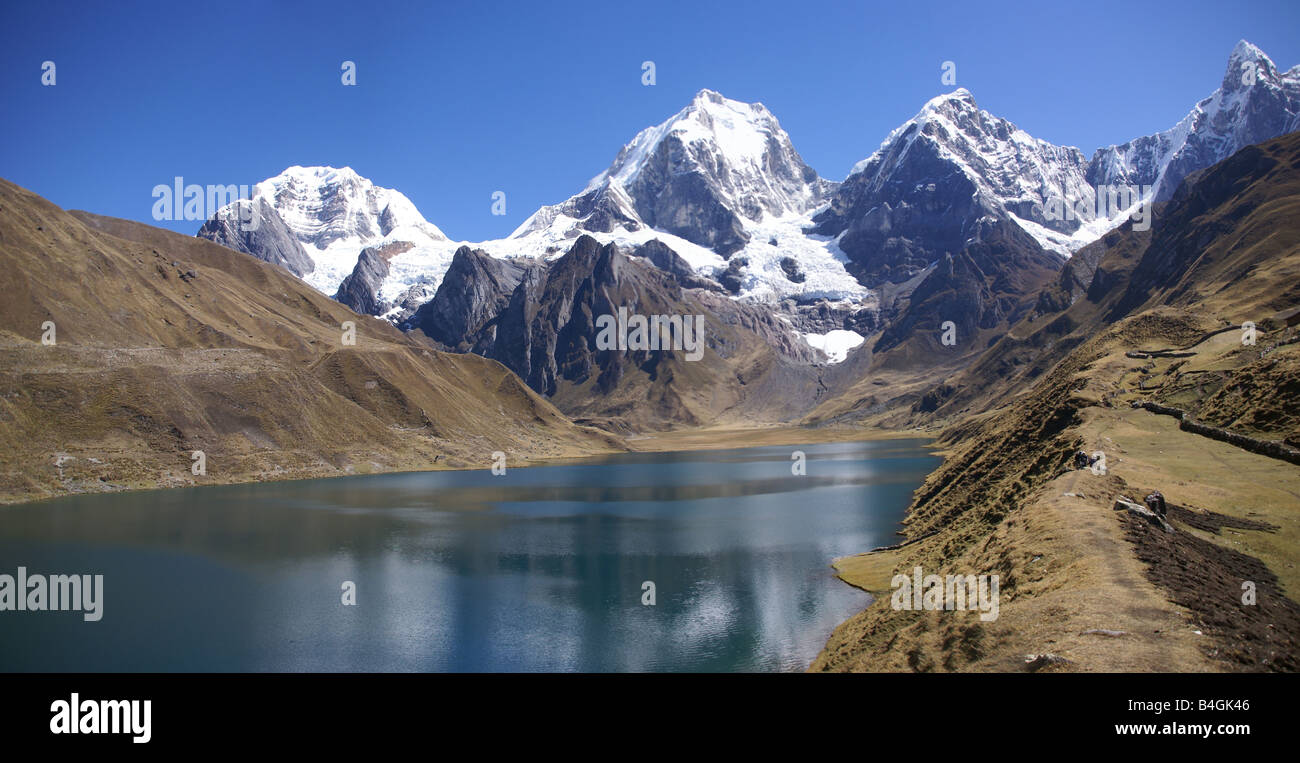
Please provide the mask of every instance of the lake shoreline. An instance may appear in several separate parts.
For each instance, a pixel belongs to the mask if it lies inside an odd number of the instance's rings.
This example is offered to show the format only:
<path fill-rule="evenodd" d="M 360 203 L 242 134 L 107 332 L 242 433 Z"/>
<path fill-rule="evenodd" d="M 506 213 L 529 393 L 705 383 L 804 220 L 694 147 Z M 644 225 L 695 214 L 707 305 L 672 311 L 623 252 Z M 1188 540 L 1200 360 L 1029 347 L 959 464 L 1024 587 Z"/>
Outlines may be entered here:
<path fill-rule="evenodd" d="M 624 437 L 626 448 L 592 449 L 567 448 L 571 453 L 511 459 L 507 452 L 507 469 L 562 465 L 623 453 L 663 453 L 781 445 L 800 445 L 836 442 L 862 442 L 895 439 L 923 439 L 929 449 L 933 435 L 918 431 L 898 431 L 869 428 L 834 427 L 808 428 L 793 426 L 772 425 L 746 428 L 712 427 L 674 430 Z M 87 480 L 64 480 L 63 489 L 58 491 L 18 491 L 0 495 L 0 507 L 27 505 L 77 495 L 110 494 L 211 486 L 289 482 L 385 474 L 454 471 L 472 471 L 491 468 L 491 461 L 475 467 L 449 457 L 446 464 L 409 462 L 387 468 L 372 461 L 361 469 L 342 469 L 322 464 L 312 467 L 284 469 L 279 467 L 245 471 L 222 478 L 212 473 L 196 479 L 172 474 L 149 480 L 133 480 L 122 482 Z"/>
<path fill-rule="evenodd" d="M 114 626 L 94 651 L 83 648 L 90 635 L 73 617 L 27 618 L 0 635 L 0 661 L 17 670 L 45 669 L 67 654 L 78 655 L 61 667 L 110 672 L 236 671 L 805 672 L 837 625 L 872 599 L 834 579 L 829 559 L 891 542 L 912 491 L 938 462 L 921 440 L 886 439 L 654 453 L 628 452 L 548 469 L 432 471 L 378 474 L 341 482 L 322 480 L 217 486 L 213 489 L 77 495 L 50 502 L 11 507 L 0 533 L 0 554 L 33 569 L 101 573 L 108 582 L 108 616 Z M 791 450 L 805 452 L 808 474 L 791 473 Z M 192 645 L 191 633 L 221 634 Z M 339 593 L 359 592 L 356 610 Z M 155 608 L 159 601 L 174 603 L 161 618 Z M 216 597 L 185 594 L 212 590 Z"/>

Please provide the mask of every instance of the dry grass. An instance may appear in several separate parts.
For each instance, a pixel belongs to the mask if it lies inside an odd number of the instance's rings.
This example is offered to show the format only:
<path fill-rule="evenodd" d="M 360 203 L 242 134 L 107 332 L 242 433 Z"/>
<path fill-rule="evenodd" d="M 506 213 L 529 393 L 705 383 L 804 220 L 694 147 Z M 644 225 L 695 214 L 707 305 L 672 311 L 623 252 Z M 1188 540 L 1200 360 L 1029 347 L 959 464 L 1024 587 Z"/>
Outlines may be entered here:
<path fill-rule="evenodd" d="M 440 354 L 382 321 L 356 314 L 278 268 L 205 241 L 131 222 L 64 211 L 28 192 L 0 180 L 0 267 L 7 275 L 0 315 L 0 503 L 78 492 L 325 476 L 405 469 L 488 468 L 494 451 L 504 451 L 510 463 L 622 449 L 617 437 L 575 425 L 500 364 L 477 356 Z M 40 341 L 44 321 L 56 324 L 57 344 L 45 347 Z M 191 474 L 191 452 L 206 453 L 207 474 Z M 342 322 L 356 323 L 356 345 L 342 345 Z"/>

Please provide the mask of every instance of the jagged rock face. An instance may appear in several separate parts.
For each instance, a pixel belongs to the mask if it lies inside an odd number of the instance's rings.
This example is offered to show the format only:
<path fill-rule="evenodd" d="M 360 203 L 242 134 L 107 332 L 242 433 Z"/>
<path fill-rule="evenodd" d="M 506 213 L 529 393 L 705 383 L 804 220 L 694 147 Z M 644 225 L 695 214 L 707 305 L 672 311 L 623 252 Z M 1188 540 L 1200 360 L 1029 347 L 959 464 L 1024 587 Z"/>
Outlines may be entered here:
<path fill-rule="evenodd" d="M 481 354 L 504 363 L 535 390 L 547 395 L 555 394 L 558 379 L 584 380 L 592 365 L 590 359 L 596 331 L 592 309 L 610 312 L 609 299 L 595 300 L 597 282 L 605 286 L 616 279 L 616 246 L 602 246 L 589 236 L 581 236 L 566 255 L 546 265 L 521 266 L 461 247 L 435 299 L 415 313 L 411 323 L 444 345 Z M 580 294 L 587 304 L 574 305 Z"/>
<path fill-rule="evenodd" d="M 870 168 L 847 179 L 827 210 L 815 217 L 815 234 L 839 236 L 839 246 L 851 260 L 849 271 L 869 288 L 879 286 L 882 282 L 901 283 L 918 274 L 941 255 L 959 250 L 973 221 L 991 211 L 980 207 L 974 182 L 939 154 L 938 146 L 926 141 L 911 147 L 907 162 L 896 164 L 896 177 L 883 177 Z M 900 146 L 891 148 L 889 154 L 903 150 Z"/>
<path fill-rule="evenodd" d="M 505 310 L 496 318 L 496 334 L 482 351 L 489 357 L 500 361 L 532 386 L 528 379 L 532 378 L 534 323 L 537 317 L 541 300 L 541 295 L 546 283 L 546 268 L 539 267 L 526 270 L 508 300 Z M 549 344 L 553 346 L 545 336 L 545 332 L 541 332 L 543 349 Z M 545 362 L 545 348 L 538 353 L 539 360 Z M 477 346 L 482 343 L 475 338 L 469 342 Z"/>
<path fill-rule="evenodd" d="M 717 195 L 709 177 L 698 171 L 681 172 L 674 166 L 681 155 L 689 153 L 689 146 L 680 145 L 680 139 L 673 137 L 663 142 L 630 190 L 635 196 L 637 213 L 650 226 L 673 234 L 711 249 L 726 257 L 743 248 L 748 238 L 738 214 L 727 207 Z"/>
<path fill-rule="evenodd" d="M 560 227 L 552 232 L 558 240 L 579 231 L 608 233 L 619 227 L 631 232 L 647 227 L 666 232 L 729 257 L 749 241 L 744 222 L 803 212 L 819 204 L 835 184 L 822 180 L 802 161 L 784 130 L 764 106 L 729 100 L 714 91 L 702 90 L 688 107 L 661 125 L 644 130 L 620 152 L 612 164 L 580 194 L 559 205 L 543 208 L 516 231 L 513 237 L 522 237 Z"/>
<path fill-rule="evenodd" d="M 639 231 L 644 226 L 631 211 L 627 209 L 628 201 L 619 188 L 612 188 L 607 184 L 589 190 L 554 208 L 547 208 L 538 213 L 537 222 L 554 220 L 558 213 L 581 221 L 580 229 L 577 225 L 568 232 L 575 241 L 579 231 L 609 233 L 620 227 L 629 231 Z"/>
<path fill-rule="evenodd" d="M 266 262 L 282 267 L 300 278 L 312 272 L 315 266 L 312 259 L 272 206 L 262 199 L 252 200 L 241 200 L 223 209 L 201 227 L 196 236 L 251 255 Z"/>
<path fill-rule="evenodd" d="M 1085 158 L 1077 149 L 1056 146 L 1029 136 L 1009 122 L 979 109 L 970 93 L 961 89 L 928 102 L 917 116 L 894 131 L 875 154 L 858 164 L 831 199 L 828 208 L 815 217 L 814 233 L 839 237 L 839 246 L 852 261 L 850 271 L 867 286 L 908 281 L 940 256 L 960 250 L 981 218 L 1020 220 L 1041 245 L 1064 254 L 1070 250 L 1067 243 L 1090 218 L 1050 220 L 1042 203 L 1049 198 L 1076 199 L 1086 195 Z"/>
<path fill-rule="evenodd" d="M 1082 194 L 1084 167 L 1082 153 L 1034 140 L 1008 122 L 979 110 L 968 93 L 961 91 L 932 100 L 917 117 L 895 131 L 876 153 L 858 165 L 815 221 L 814 233 L 837 236 L 840 248 L 850 259 L 849 272 L 869 287 L 895 292 L 906 305 L 883 316 L 888 323 L 873 351 L 879 355 L 908 344 L 901 363 L 926 362 L 926 353 L 972 353 L 976 336 L 1014 319 L 1065 259 L 1046 248 L 1080 226 L 1081 220 L 1034 222 L 1044 196 Z M 955 349 L 940 346 L 941 326 L 952 320 L 960 340 Z"/>
<path fill-rule="evenodd" d="M 409 320 L 419 308 L 435 297 L 437 288 L 426 283 L 417 283 L 412 285 L 398 295 L 392 308 L 384 315 L 396 325 L 405 329 L 410 329 Z"/>
<path fill-rule="evenodd" d="M 457 351 L 485 354 L 495 345 L 497 319 L 509 304 L 510 298 L 526 272 L 537 265 L 494 258 L 482 251 L 463 246 L 455 252 L 451 263 L 433 299 L 419 308 L 409 321 L 408 328 L 418 328 L 431 338 Z"/>
<path fill-rule="evenodd" d="M 1063 311 L 1086 294 L 1096 272 L 1097 266 L 1107 248 L 1099 242 L 1095 242 L 1077 253 L 1063 266 L 1055 282 L 1041 292 L 1035 307 L 1035 314 L 1044 315 Z"/>
<path fill-rule="evenodd" d="M 807 389 L 817 394 L 818 362 L 825 362 L 793 329 L 764 306 L 740 304 L 726 296 L 715 282 L 691 287 L 698 277 L 667 248 L 654 241 L 631 252 L 584 235 L 560 259 L 512 263 L 462 248 L 435 299 L 410 321 L 445 346 L 471 351 L 498 360 L 572 416 L 620 429 L 630 424 L 657 429 L 670 424 L 702 424 L 748 401 L 778 417 L 794 416 L 804 402 L 777 399 L 781 389 Z M 698 360 L 689 360 L 690 348 L 671 350 L 610 350 L 597 347 L 599 315 L 617 315 L 622 307 L 628 314 L 674 316 L 703 315 L 706 323 Z"/>
<path fill-rule="evenodd" d="M 529 386 L 547 396 L 555 395 L 560 379 L 580 384 L 594 374 L 600 375 L 596 386 L 606 392 L 621 378 L 617 354 L 606 352 L 596 359 L 597 315 L 616 314 L 620 305 L 638 307 L 652 301 L 661 303 L 654 312 L 667 312 L 668 299 L 653 299 L 663 290 L 677 288 L 668 275 L 646 268 L 636 269 L 643 280 L 638 289 L 619 281 L 623 270 L 633 267 L 612 243 L 602 246 L 589 236 L 580 237 L 569 252 L 549 265 L 544 275 L 522 281 L 500 322 L 502 327 L 489 354 L 519 374 Z"/>
<path fill-rule="evenodd" d="M 644 315 L 707 314 L 710 329 L 705 338 L 710 352 L 725 358 L 735 341 L 731 331 L 718 331 L 721 324 L 742 328 L 784 356 L 807 364 L 818 358 L 802 340 L 765 308 L 740 304 L 709 291 L 686 292 L 671 274 L 629 258 L 614 244 L 601 245 L 589 236 L 582 236 L 567 254 L 542 269 L 531 269 L 520 282 L 499 322 L 496 344 L 488 354 L 517 372 L 536 390 L 553 396 L 562 382 L 580 385 L 594 377 L 596 390 L 607 393 L 617 386 L 630 366 L 654 375 L 656 368 L 680 353 L 629 350 L 625 353 L 597 350 L 595 344 L 597 316 L 617 314 L 620 307 Z"/>
<path fill-rule="evenodd" d="M 1003 318 L 993 294 L 986 283 L 987 276 L 964 250 L 954 255 L 944 255 L 910 297 L 916 309 L 909 309 L 887 328 L 874 348 L 875 352 L 882 353 L 897 346 L 914 335 L 920 337 L 932 348 L 939 347 L 943 323 L 950 321 L 954 323 L 957 337 L 962 340 L 975 335 L 980 328 L 993 328 Z"/>
<path fill-rule="evenodd" d="M 393 306 L 379 298 L 379 291 L 390 271 L 389 262 L 393 257 L 412 248 L 410 242 L 394 242 L 387 244 L 363 249 L 353 271 L 342 283 L 333 298 L 362 314 L 379 315 L 388 311 Z"/>
<path fill-rule="evenodd" d="M 1050 282 L 1040 293 L 1033 311 L 1036 316 L 1048 316 L 1064 311 L 1080 299 L 1092 293 L 1094 289 L 1104 293 L 1114 285 L 1112 278 L 1101 266 L 1102 260 L 1108 257 L 1118 258 L 1122 256 L 1116 249 L 1122 247 L 1126 253 L 1138 252 L 1149 243 L 1151 231 L 1134 231 L 1132 225 L 1126 223 L 1075 253 L 1064 265 L 1054 282 Z"/>
<path fill-rule="evenodd" d="M 1018 226 L 1008 221 L 985 221 L 979 225 L 972 240 L 955 254 L 943 256 L 910 295 L 906 309 L 884 330 L 873 351 L 881 354 L 913 339 L 915 357 L 930 351 L 962 355 L 981 349 L 986 332 L 1014 323 L 1025 314 L 1039 291 L 1058 271 L 1059 262 Z M 942 346 L 943 323 L 950 321 L 954 324 L 956 345 Z"/>
<path fill-rule="evenodd" d="M 782 305 L 784 316 L 790 320 L 799 331 L 820 334 L 836 330 L 847 330 L 854 331 L 864 336 L 869 336 L 881 327 L 881 312 L 873 305 L 864 307 L 843 303 L 831 303 L 825 300 L 820 300 L 807 304 L 799 304 L 791 302 Z"/>
<path fill-rule="evenodd" d="M 1169 130 L 1098 150 L 1088 166 L 1088 181 L 1093 184 L 1154 185 L 1156 201 L 1167 201 L 1188 175 L 1225 159 L 1244 147 L 1282 135 L 1300 128 L 1300 65 L 1282 73 L 1262 50 L 1242 40 L 1233 50 L 1220 88 L 1203 100 L 1177 125 Z"/>
<path fill-rule="evenodd" d="M 633 249 L 632 254 L 638 257 L 644 257 L 661 270 L 670 274 L 685 288 L 720 289 L 720 285 L 713 280 L 697 275 L 694 268 L 672 249 L 658 240 L 654 239 Z"/>
<path fill-rule="evenodd" d="M 1124 347 L 1190 347 L 1223 327 L 1250 320 L 1281 329 L 1280 313 L 1300 303 L 1300 264 L 1295 256 L 1300 227 L 1300 134 L 1290 134 L 1242 150 L 1210 168 L 1189 175 L 1169 202 L 1157 206 L 1149 231 L 1122 226 L 1078 254 L 1079 270 L 1048 287 L 1033 317 L 1005 335 L 950 381 L 958 391 L 941 399 L 936 413 L 944 418 L 974 407 L 1017 400 L 1030 382 L 1061 364 L 1080 346 L 1097 339 L 1122 342 Z M 1241 406 L 1218 421 L 1221 426 L 1250 410 L 1266 417 L 1257 431 L 1287 432 L 1295 422 L 1284 411 L 1300 410 L 1282 377 L 1261 377 L 1260 373 L 1271 361 L 1243 351 L 1244 367 L 1215 363 L 1215 383 L 1205 390 L 1193 380 L 1194 392 L 1174 378 L 1161 383 L 1174 397 L 1162 398 L 1181 406 L 1200 398 L 1201 412 L 1217 395 L 1226 394 Z M 1071 300 L 1085 282 L 1086 293 Z M 1212 356 L 1218 349 L 1198 349 Z"/>

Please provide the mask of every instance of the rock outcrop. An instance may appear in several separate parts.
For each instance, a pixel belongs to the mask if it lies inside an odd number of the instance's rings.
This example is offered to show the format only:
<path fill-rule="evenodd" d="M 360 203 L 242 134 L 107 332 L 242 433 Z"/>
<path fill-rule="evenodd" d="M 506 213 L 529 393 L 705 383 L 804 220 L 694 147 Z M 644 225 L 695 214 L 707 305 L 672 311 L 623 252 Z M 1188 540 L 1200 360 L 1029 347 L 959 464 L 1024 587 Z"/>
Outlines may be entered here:
<path fill-rule="evenodd" d="M 316 265 L 273 207 L 263 199 L 238 201 L 209 220 L 198 231 L 197 236 L 251 255 L 263 261 L 282 267 L 300 278 L 312 272 Z"/>
<path fill-rule="evenodd" d="M 536 269 L 539 265 L 495 258 L 482 251 L 462 246 L 454 254 L 450 265 L 433 299 L 418 309 L 410 320 L 407 328 L 418 328 L 431 338 L 456 351 L 488 354 L 496 343 L 496 324 L 527 270 Z"/>

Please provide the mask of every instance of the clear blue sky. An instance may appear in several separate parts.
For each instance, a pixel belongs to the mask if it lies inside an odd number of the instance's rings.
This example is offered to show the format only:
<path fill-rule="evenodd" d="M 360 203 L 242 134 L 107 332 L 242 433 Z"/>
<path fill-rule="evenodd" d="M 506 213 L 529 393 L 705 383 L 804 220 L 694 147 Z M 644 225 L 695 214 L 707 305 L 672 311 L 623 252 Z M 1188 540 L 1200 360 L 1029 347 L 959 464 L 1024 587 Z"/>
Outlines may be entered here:
<path fill-rule="evenodd" d="M 912 2 L 577 2 L 129 2 L 6 2 L 0 10 L 0 100 L 0 175 L 61 205 L 151 222 L 152 187 L 180 175 L 193 184 L 252 184 L 295 164 L 349 166 L 378 184 L 404 191 L 428 218 L 453 238 L 475 240 L 504 236 L 542 204 L 559 202 L 584 187 L 641 128 L 663 121 L 705 86 L 739 100 L 763 102 L 777 115 L 806 161 L 825 177 L 838 180 L 929 98 L 952 89 L 940 83 L 942 61 L 957 63 L 957 85 L 971 90 L 980 106 L 1047 140 L 1085 151 L 1170 127 L 1219 84 L 1232 46 L 1244 37 L 1262 48 L 1284 70 L 1300 62 L 1300 4 L 1294 0 L 1243 2 L 1180 0 L 1074 3 Z M 358 86 L 341 86 L 340 64 L 356 61 Z M 41 62 L 57 63 L 57 86 L 41 87 Z M 507 192 L 507 216 L 490 215 L 494 190 Z M 643 60 L 657 63 L 657 86 L 641 86 Z M 166 226 L 191 234 L 199 225 L 183 221 Z"/>

